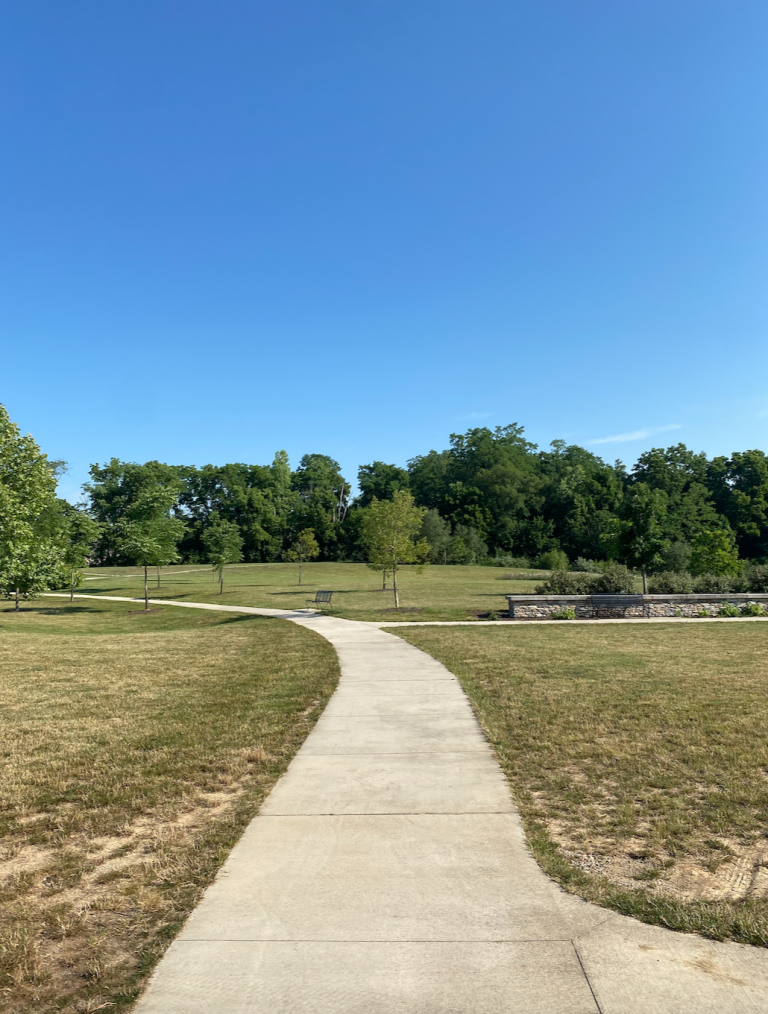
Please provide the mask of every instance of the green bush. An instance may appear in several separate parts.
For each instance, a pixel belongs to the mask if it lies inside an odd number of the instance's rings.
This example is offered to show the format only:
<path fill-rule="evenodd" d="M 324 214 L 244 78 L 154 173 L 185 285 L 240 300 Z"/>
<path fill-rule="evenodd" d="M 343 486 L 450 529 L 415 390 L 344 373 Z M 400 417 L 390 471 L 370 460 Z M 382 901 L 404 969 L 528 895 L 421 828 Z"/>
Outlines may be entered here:
<path fill-rule="evenodd" d="M 724 603 L 720 605 L 718 612 L 718 616 L 725 617 L 735 617 L 740 615 L 740 610 L 734 603 Z"/>
<path fill-rule="evenodd" d="M 595 573 L 599 572 L 599 565 L 597 561 L 582 557 L 578 557 L 572 565 L 571 569 L 576 572 Z"/>
<path fill-rule="evenodd" d="M 743 616 L 762 616 L 766 615 L 765 610 L 762 604 L 758 602 L 748 602 L 743 606 L 741 611 Z"/>
<path fill-rule="evenodd" d="M 574 619 L 576 615 L 575 609 L 569 606 L 564 606 L 559 611 L 552 614 L 551 619 L 562 619 L 567 620 Z"/>
<path fill-rule="evenodd" d="M 485 561 L 487 565 L 519 570 L 528 569 L 532 566 L 529 558 L 522 556 L 517 557 L 509 554 L 497 553 L 495 557 L 490 557 Z"/>
<path fill-rule="evenodd" d="M 561 550 L 551 550 L 540 555 L 536 563 L 538 569 L 554 571 L 563 571 L 568 569 L 569 563 L 567 555 Z"/>
<path fill-rule="evenodd" d="M 555 570 L 547 581 L 536 587 L 536 594 L 553 594 L 558 595 L 581 594 L 590 594 L 596 577 L 590 575 L 562 570 Z"/>
<path fill-rule="evenodd" d="M 736 583 L 734 577 L 730 575 L 706 573 L 696 577 L 693 583 L 694 592 L 704 594 L 709 593 L 722 594 L 732 592 Z"/>
<path fill-rule="evenodd" d="M 693 590 L 693 580 L 690 574 L 686 572 L 664 571 L 649 577 L 648 582 L 649 594 L 690 594 Z"/>
<path fill-rule="evenodd" d="M 745 586 L 745 590 L 755 593 L 764 593 L 768 592 L 768 565 L 764 564 L 759 564 L 749 563 L 745 566 L 742 579 Z"/>
<path fill-rule="evenodd" d="M 600 564 L 601 574 L 592 582 L 591 591 L 595 593 L 618 594 L 635 593 L 637 582 L 636 576 L 624 565 L 610 561 Z"/>

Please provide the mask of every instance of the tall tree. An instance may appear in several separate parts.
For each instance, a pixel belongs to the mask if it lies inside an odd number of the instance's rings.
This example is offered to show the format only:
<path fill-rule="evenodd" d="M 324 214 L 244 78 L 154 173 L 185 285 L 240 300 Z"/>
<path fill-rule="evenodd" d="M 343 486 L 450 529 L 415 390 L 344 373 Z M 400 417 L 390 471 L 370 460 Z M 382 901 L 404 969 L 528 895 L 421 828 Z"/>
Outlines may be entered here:
<path fill-rule="evenodd" d="M 147 502 L 159 491 L 166 491 L 175 514 L 177 502 L 184 488 L 184 480 L 191 470 L 184 466 L 172 466 L 155 460 L 142 464 L 125 462 L 113 457 L 107 465 L 93 464 L 90 469 L 91 481 L 83 487 L 89 501 L 89 514 L 102 525 L 102 533 L 95 553 L 100 563 L 111 565 L 120 564 L 129 560 L 123 551 L 126 544 L 124 536 L 127 522 L 143 518 Z"/>
<path fill-rule="evenodd" d="M 172 516 L 170 512 L 176 501 L 177 492 L 173 487 L 157 486 L 152 489 L 146 489 L 131 506 L 131 510 L 115 527 L 115 547 L 122 555 L 144 569 L 144 589 L 145 611 L 149 612 L 148 591 L 148 566 L 163 566 L 178 559 L 177 546 L 184 534 L 185 524 L 178 518 Z"/>
<path fill-rule="evenodd" d="M 224 565 L 239 562 L 242 558 L 242 547 L 243 543 L 238 526 L 234 523 L 214 515 L 209 525 L 203 532 L 203 542 L 209 561 L 218 575 L 220 586 L 220 595 L 223 595 Z"/>
<path fill-rule="evenodd" d="M 358 485 L 361 493 L 357 499 L 358 505 L 364 507 L 369 505 L 374 497 L 380 500 L 390 499 L 395 490 L 408 490 L 410 483 L 410 478 L 408 470 L 392 464 L 388 464 L 376 460 L 372 464 L 360 466 L 358 470 Z"/>
<path fill-rule="evenodd" d="M 61 554 L 41 526 L 45 514 L 55 508 L 56 463 L 50 461 L 30 435 L 22 436 L 18 427 L 11 421 L 5 408 L 0 404 L 0 589 L 6 596 L 15 598 L 17 610 L 20 597 L 31 597 L 48 587 L 60 577 Z"/>
<path fill-rule="evenodd" d="M 667 497 L 663 490 L 653 489 L 644 483 L 638 483 L 632 489 L 625 502 L 624 512 L 618 538 L 620 553 L 630 565 L 642 571 L 643 592 L 647 594 L 647 574 L 663 563 L 663 552 L 669 545 L 669 541 L 665 534 L 665 525 L 667 509 Z"/>
<path fill-rule="evenodd" d="M 394 491 L 391 500 L 380 501 L 374 497 L 362 522 L 362 535 L 369 552 L 369 562 L 382 569 L 387 568 L 392 572 L 395 608 L 399 608 L 399 598 L 397 584 L 397 572 L 400 565 L 411 563 L 423 563 L 428 560 L 430 549 L 426 538 L 415 541 L 427 509 L 415 506 L 413 495 L 405 491 Z"/>

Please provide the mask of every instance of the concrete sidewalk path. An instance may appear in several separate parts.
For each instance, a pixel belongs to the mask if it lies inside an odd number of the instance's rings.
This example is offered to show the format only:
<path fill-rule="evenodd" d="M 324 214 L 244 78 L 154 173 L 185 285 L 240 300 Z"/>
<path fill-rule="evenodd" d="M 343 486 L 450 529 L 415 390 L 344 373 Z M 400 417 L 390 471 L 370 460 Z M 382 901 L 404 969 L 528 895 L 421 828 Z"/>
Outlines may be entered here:
<path fill-rule="evenodd" d="M 542 872 L 529 853 L 506 782 L 456 678 L 435 659 L 375 625 L 312 614 L 156 600 L 159 604 L 281 616 L 318 632 L 335 646 L 341 665 L 341 681 L 326 710 L 159 965 L 135 1014 L 595 1014 L 765 1014 L 768 1010 L 768 951 L 675 933 L 635 921 L 566 894 Z"/>

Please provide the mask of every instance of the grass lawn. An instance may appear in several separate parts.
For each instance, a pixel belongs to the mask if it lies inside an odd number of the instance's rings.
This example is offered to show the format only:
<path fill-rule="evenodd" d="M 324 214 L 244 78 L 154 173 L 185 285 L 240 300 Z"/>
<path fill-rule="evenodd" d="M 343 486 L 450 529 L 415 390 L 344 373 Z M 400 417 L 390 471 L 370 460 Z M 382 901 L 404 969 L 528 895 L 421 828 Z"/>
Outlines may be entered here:
<path fill-rule="evenodd" d="M 667 625 L 649 623 L 643 626 L 405 628 L 399 635 L 436 657 L 459 677 L 510 781 L 535 856 L 548 873 L 575 894 L 643 920 L 716 938 L 768 947 L 768 631 L 763 624 Z"/>
<path fill-rule="evenodd" d="M 146 615 L 123 602 L 42 600 L 26 605 L 20 613 L 0 610 L 0 854 L 2 858 L 0 924 L 0 1009 L 7 1014 L 120 1010 L 134 1001 L 141 984 L 312 727 L 336 685 L 339 670 L 332 647 L 316 634 L 282 621 L 161 607 Z"/>
<path fill-rule="evenodd" d="M 286 609 L 303 608 L 318 589 L 334 590 L 332 608 L 325 611 L 344 618 L 362 620 L 412 619 L 429 620 L 465 620 L 507 611 L 506 593 L 531 593 L 548 572 L 520 572 L 521 580 L 510 579 L 510 573 L 495 567 L 465 566 L 428 566 L 419 575 L 413 567 L 404 567 L 397 575 L 402 609 L 395 612 L 390 578 L 383 593 L 381 574 L 370 570 L 365 564 L 311 563 L 303 565 L 302 585 L 298 586 L 298 564 L 241 564 L 228 567 L 225 572 L 224 595 L 220 596 L 210 566 L 186 564 L 162 569 L 160 590 L 155 587 L 156 576 L 151 574 L 150 591 L 151 597 L 195 601 L 207 601 Z M 138 568 L 91 568 L 80 592 L 128 595 L 143 595 L 143 572 Z"/>

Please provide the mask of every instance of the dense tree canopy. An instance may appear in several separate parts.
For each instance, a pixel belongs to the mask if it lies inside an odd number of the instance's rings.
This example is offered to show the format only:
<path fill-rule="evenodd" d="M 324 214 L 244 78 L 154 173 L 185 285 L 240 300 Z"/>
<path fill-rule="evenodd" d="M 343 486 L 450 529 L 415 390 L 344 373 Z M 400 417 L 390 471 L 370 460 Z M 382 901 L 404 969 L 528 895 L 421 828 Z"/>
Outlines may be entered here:
<path fill-rule="evenodd" d="M 628 471 L 620 461 L 610 464 L 584 448 L 557 440 L 545 451 L 526 440 L 521 425 L 491 428 L 479 427 L 449 437 L 449 447 L 414 456 L 405 467 L 377 460 L 359 467 L 357 497 L 334 459 L 321 453 L 305 454 L 293 469 L 285 451 L 278 451 L 271 464 L 175 465 L 152 460 L 143 464 L 113 460 L 92 466 L 85 510 L 97 527 L 80 537 L 79 558 L 105 564 L 121 564 L 137 560 L 135 537 L 150 502 L 164 505 L 151 536 L 164 545 L 163 552 L 143 554 L 148 559 L 173 558 L 179 533 L 178 557 L 188 561 L 212 561 L 212 525 L 237 535 L 245 562 L 290 560 L 301 533 L 312 531 L 320 560 L 366 561 L 370 555 L 368 517 L 373 507 L 409 496 L 421 511 L 418 539 L 426 539 L 432 564 L 565 559 L 582 571 L 610 558 L 650 573 L 700 571 L 704 558 L 725 575 L 745 561 L 768 562 L 768 457 L 757 448 L 711 459 L 680 444 L 645 451 Z M 30 437 L 23 437 L 0 408 L 0 552 L 6 571 L 4 586 L 28 584 L 33 589 L 57 569 L 57 532 L 69 531 L 71 507 L 55 507 L 55 469 Z M 61 525 L 50 520 L 59 509 Z"/>

